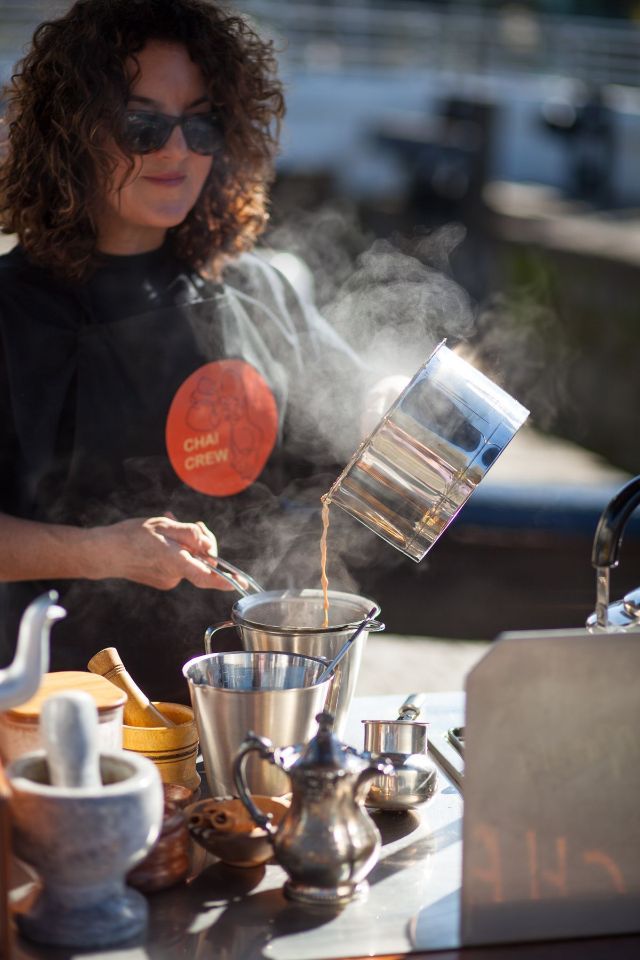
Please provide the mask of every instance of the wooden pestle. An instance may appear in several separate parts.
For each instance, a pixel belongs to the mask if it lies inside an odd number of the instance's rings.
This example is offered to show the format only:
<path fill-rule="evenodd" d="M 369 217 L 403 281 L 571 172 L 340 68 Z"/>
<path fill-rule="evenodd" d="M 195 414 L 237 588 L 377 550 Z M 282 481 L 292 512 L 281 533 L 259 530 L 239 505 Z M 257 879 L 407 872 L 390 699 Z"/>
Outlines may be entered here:
<path fill-rule="evenodd" d="M 166 717 L 151 703 L 149 699 L 137 685 L 126 669 L 116 648 L 110 647 L 102 650 L 93 656 L 87 665 L 88 670 L 102 676 L 126 693 L 127 700 L 124 706 L 124 723 L 128 726 L 151 727 L 176 727 L 175 723 Z"/>

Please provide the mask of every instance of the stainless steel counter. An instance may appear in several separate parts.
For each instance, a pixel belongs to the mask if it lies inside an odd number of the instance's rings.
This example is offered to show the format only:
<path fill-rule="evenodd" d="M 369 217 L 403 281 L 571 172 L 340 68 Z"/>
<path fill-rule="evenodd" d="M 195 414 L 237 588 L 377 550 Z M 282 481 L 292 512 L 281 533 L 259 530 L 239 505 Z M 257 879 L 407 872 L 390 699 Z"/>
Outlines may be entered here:
<path fill-rule="evenodd" d="M 253 869 L 232 868 L 197 855 L 192 881 L 149 897 L 150 921 L 147 940 L 92 953 L 40 948 L 21 939 L 16 945 L 16 960 L 65 960 L 89 956 L 106 960 L 298 960 L 334 960 L 338 958 L 399 955 L 427 950 L 430 958 L 464 956 L 465 960 L 525 960 L 546 957 L 624 960 L 640 955 L 640 936 L 546 944 L 533 944 L 459 951 L 459 934 L 462 834 L 462 798 L 452 779 L 440 770 L 437 794 L 423 807 L 407 814 L 375 814 L 383 839 L 381 858 L 369 877 L 370 888 L 366 899 L 353 902 L 338 913 L 288 902 L 281 893 L 285 873 L 275 864 Z M 442 744 L 445 730 L 463 722 L 464 696 L 460 693 L 430 694 L 422 714 L 431 722 L 430 734 L 435 744 Z M 394 719 L 404 695 L 358 698 L 352 706 L 346 739 L 355 747 L 362 748 L 361 719 Z"/>
<path fill-rule="evenodd" d="M 150 920 L 147 941 L 107 950 L 104 955 L 111 960 L 200 958 L 296 960 L 320 960 L 351 956 L 405 953 L 431 944 L 423 935 L 419 944 L 414 943 L 412 921 L 427 904 L 451 902 L 460 886 L 462 801 L 459 792 L 444 774 L 440 776 L 437 794 L 419 811 L 402 814 L 374 814 L 384 840 L 380 860 L 370 875 L 368 896 L 337 912 L 309 908 L 285 900 L 281 889 L 286 876 L 276 864 L 253 869 L 231 868 L 195 853 L 195 877 L 187 884 L 149 896 Z M 350 715 L 347 742 L 362 749 L 361 719 L 395 719 L 402 695 L 355 699 Z M 434 723 L 436 715 L 453 724 L 461 719 L 463 701 L 462 694 L 437 694 L 430 697 L 423 714 Z M 18 958 L 89 956 L 78 951 L 45 950 L 20 939 L 16 952 Z M 457 910 L 447 910 L 448 946 L 457 929 Z"/>

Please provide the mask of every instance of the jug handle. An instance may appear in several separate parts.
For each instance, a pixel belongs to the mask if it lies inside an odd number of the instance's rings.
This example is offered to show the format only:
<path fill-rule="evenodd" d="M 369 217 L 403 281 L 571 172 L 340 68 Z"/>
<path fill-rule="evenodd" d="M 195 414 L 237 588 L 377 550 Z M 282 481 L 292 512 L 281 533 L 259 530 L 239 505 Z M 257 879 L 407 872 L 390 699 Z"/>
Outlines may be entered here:
<path fill-rule="evenodd" d="M 271 822 L 273 814 L 266 814 L 259 810 L 251 797 L 246 780 L 244 769 L 249 754 L 256 751 L 261 758 L 272 763 L 276 763 L 275 751 L 271 742 L 267 738 L 261 737 L 250 731 L 238 750 L 233 763 L 233 776 L 238 795 L 253 821 L 271 837 L 278 831 Z"/>
<path fill-rule="evenodd" d="M 235 625 L 231 619 L 211 626 L 207 627 L 204 638 L 205 652 L 208 654 L 212 653 L 212 639 L 215 634 L 223 629 L 234 628 Z"/>

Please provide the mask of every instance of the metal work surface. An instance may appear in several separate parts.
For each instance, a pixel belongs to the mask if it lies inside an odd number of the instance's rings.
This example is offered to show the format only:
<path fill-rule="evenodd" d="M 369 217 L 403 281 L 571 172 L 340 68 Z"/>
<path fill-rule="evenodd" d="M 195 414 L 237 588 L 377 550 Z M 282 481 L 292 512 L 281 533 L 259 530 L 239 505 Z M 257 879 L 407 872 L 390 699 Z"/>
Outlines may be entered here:
<path fill-rule="evenodd" d="M 370 875 L 368 896 L 334 912 L 287 902 L 282 893 L 284 873 L 277 865 L 248 869 L 233 868 L 209 861 L 191 883 L 151 896 L 148 940 L 109 950 L 103 954 L 111 960 L 141 960 L 145 958 L 197 958 L 310 960 L 406 953 L 413 950 L 456 945 L 461 869 L 462 803 L 458 790 L 440 773 L 437 793 L 421 810 L 400 814 L 373 814 L 384 839 L 380 860 Z M 394 696 L 359 698 L 352 705 L 346 740 L 362 750 L 362 719 L 394 719 L 405 693 Z M 433 722 L 443 716 L 443 723 L 462 722 L 463 694 L 432 694 L 423 709 L 423 717 Z M 81 951 L 44 950 L 22 940 L 17 944 L 16 958 L 69 958 L 83 955 Z M 420 912 L 422 919 L 419 943 L 413 940 L 413 921 Z M 424 921 L 433 905 L 437 926 Z"/>
<path fill-rule="evenodd" d="M 400 815 L 374 814 L 384 838 L 380 861 L 370 875 L 368 896 L 335 913 L 286 901 L 282 893 L 283 871 L 274 865 L 252 869 L 230 868 L 203 856 L 196 863 L 192 882 L 149 897 L 150 919 L 148 939 L 106 950 L 87 952 L 47 949 L 22 941 L 17 942 L 13 960 L 72 960 L 83 956 L 111 960 L 297 960 L 329 960 L 369 956 L 392 957 L 408 954 L 452 960 L 546 960 L 602 960 L 630 960 L 639 956 L 640 936 L 612 937 L 460 949 L 459 929 L 461 908 L 462 798 L 451 781 L 440 771 L 438 792 L 420 811 Z M 465 715 L 463 693 L 429 694 L 421 717 L 429 722 L 434 743 L 444 744 L 446 731 L 461 724 Z M 362 747 L 362 719 L 394 720 L 404 695 L 357 698 L 352 705 L 346 740 L 358 749 Z"/>
<path fill-rule="evenodd" d="M 637 684 L 640 661 L 639 633 L 589 633 L 585 631 L 505 633 L 467 678 L 465 766 L 464 883 L 462 936 L 465 943 L 475 944 L 640 932 L 640 819 L 638 812 L 640 753 L 640 701 Z"/>

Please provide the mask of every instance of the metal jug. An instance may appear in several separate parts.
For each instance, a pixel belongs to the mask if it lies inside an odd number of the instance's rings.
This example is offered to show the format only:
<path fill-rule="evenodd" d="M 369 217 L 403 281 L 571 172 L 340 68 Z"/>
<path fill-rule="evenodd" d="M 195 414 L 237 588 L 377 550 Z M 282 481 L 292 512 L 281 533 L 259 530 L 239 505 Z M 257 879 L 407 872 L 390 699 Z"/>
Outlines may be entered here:
<path fill-rule="evenodd" d="M 596 610 L 587 620 L 586 625 L 591 632 L 607 631 L 616 632 L 640 630 L 640 587 L 632 591 L 619 601 L 610 604 L 610 571 L 618 565 L 618 555 L 626 525 L 631 515 L 640 503 L 640 475 L 626 484 L 614 497 L 605 508 L 600 518 L 594 538 L 592 553 L 592 564 L 596 570 Z"/>
<path fill-rule="evenodd" d="M 292 899 L 312 904 L 343 905 L 368 888 L 365 879 L 377 861 L 381 842 L 379 831 L 364 809 L 364 802 L 371 779 L 380 774 L 392 775 L 393 767 L 385 761 L 372 760 L 343 744 L 333 735 L 334 716 L 325 712 L 317 716 L 319 727 L 317 734 L 308 744 L 274 749 L 270 741 L 250 733 L 241 746 L 234 763 L 234 776 L 238 794 L 255 823 L 267 832 L 272 842 L 275 857 L 289 876 L 284 888 L 285 895 Z M 290 776 L 292 794 L 291 806 L 276 829 L 268 817 L 257 808 L 248 792 L 244 771 L 245 760 L 254 751 L 265 760 L 280 767 Z"/>
<path fill-rule="evenodd" d="M 417 562 L 422 559 L 459 512 L 475 488 L 527 418 L 530 412 L 460 356 L 445 346 L 443 340 L 420 368 L 371 433 L 360 445 L 326 496 L 326 501 L 336 504 L 387 542 Z"/>

